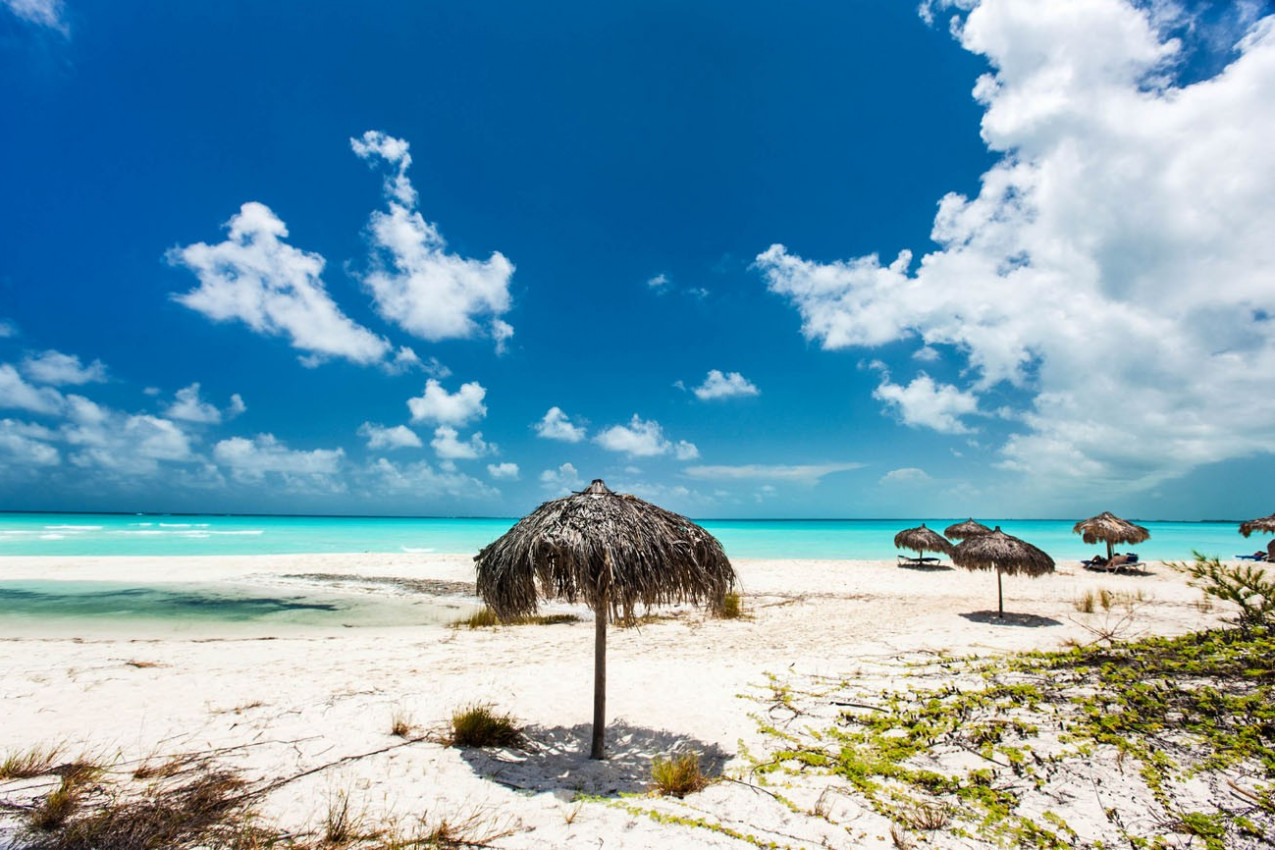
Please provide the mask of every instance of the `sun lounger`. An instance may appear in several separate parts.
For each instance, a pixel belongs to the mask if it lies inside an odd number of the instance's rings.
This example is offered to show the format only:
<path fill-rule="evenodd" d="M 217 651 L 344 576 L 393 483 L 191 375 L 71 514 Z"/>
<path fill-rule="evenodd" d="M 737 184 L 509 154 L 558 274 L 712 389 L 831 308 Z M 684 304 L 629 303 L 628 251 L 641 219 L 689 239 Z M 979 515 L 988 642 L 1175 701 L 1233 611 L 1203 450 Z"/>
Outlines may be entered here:
<path fill-rule="evenodd" d="M 897 556 L 899 565 L 905 565 L 920 566 L 939 563 L 940 558 L 928 556 L 914 557 L 901 554 Z"/>
<path fill-rule="evenodd" d="M 1255 553 L 1253 554 L 1240 554 L 1235 556 L 1237 559 L 1259 561 L 1264 562 L 1268 560 L 1266 554 L 1262 553 Z"/>
<path fill-rule="evenodd" d="M 1082 565 L 1089 570 L 1101 572 L 1120 572 L 1126 570 L 1137 570 L 1142 569 L 1137 553 L 1130 553 L 1126 555 L 1116 554 L 1110 561 L 1100 558 L 1094 558 L 1080 561 Z"/>

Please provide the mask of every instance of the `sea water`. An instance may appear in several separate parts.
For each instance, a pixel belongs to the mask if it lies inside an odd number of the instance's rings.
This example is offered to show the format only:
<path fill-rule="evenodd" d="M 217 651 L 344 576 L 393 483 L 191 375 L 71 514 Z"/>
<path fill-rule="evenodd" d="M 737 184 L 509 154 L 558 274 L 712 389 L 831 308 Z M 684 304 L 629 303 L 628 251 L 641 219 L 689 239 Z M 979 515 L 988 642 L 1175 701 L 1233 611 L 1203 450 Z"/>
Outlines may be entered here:
<path fill-rule="evenodd" d="M 474 554 L 514 526 L 514 518 L 420 518 L 0 513 L 0 555 L 99 556 L 180 556 L 337 553 L 405 553 Z M 924 523 L 939 532 L 964 518 L 812 520 L 697 520 L 721 541 L 728 555 L 733 558 L 892 559 L 897 553 L 892 540 L 898 531 Z M 1134 550 L 1145 560 L 1190 560 L 1194 551 L 1225 558 L 1265 547 L 1266 539 L 1246 540 L 1239 535 L 1237 522 L 1169 522 L 1136 520 L 1150 531 L 1150 540 L 1133 547 L 1117 546 L 1117 551 Z M 1105 552 L 1105 544 L 1088 545 L 1072 530 L 1075 519 L 1025 520 L 979 520 L 1032 543 L 1062 562 Z"/>

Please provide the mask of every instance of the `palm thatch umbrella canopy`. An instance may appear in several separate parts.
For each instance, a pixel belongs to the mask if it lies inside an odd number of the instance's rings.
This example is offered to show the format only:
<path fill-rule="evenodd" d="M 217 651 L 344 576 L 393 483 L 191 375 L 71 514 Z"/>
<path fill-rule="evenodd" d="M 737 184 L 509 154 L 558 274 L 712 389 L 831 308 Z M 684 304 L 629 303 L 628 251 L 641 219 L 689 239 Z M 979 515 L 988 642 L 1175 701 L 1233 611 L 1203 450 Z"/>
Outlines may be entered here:
<path fill-rule="evenodd" d="M 952 558 L 955 565 L 972 570 L 996 569 L 998 584 L 998 615 L 1003 616 L 1003 593 L 1001 581 L 1002 572 L 1012 575 L 1023 574 L 1034 577 L 1052 572 L 1055 565 L 1053 559 L 1046 553 L 1033 545 L 1013 536 L 1004 534 L 998 525 L 993 531 L 968 538 L 954 548 Z"/>
<path fill-rule="evenodd" d="M 952 525 L 945 529 L 943 533 L 945 537 L 956 540 L 963 540 L 976 535 L 989 533 L 991 529 L 984 525 L 971 519 Z"/>
<path fill-rule="evenodd" d="M 894 544 L 897 548 L 914 550 L 919 554 L 925 551 L 944 553 L 950 556 L 953 548 L 950 542 L 941 535 L 922 524 L 920 527 L 905 529 L 894 536 Z"/>
<path fill-rule="evenodd" d="M 1099 515 L 1076 523 L 1073 528 L 1074 533 L 1082 534 L 1083 541 L 1087 544 L 1093 544 L 1099 541 L 1105 541 L 1107 545 L 1107 555 L 1108 561 L 1113 557 L 1113 543 L 1140 543 L 1150 538 L 1149 531 L 1144 527 L 1131 523 L 1108 512 L 1104 512 Z"/>
<path fill-rule="evenodd" d="M 637 608 L 682 602 L 720 604 L 735 582 L 735 573 L 719 542 L 705 530 L 684 517 L 627 494 L 615 494 L 599 479 L 587 488 L 562 499 L 546 502 L 475 556 L 478 594 L 502 619 L 533 614 L 542 596 L 582 602 L 595 612 L 595 683 L 592 758 L 604 758 L 606 627 L 609 619 L 631 618 Z"/>
<path fill-rule="evenodd" d="M 1272 515 L 1244 522 L 1240 524 L 1239 529 L 1240 533 L 1247 538 L 1255 531 L 1275 534 L 1275 514 Z M 1275 539 L 1268 546 L 1268 560 L 1275 556 Z"/>

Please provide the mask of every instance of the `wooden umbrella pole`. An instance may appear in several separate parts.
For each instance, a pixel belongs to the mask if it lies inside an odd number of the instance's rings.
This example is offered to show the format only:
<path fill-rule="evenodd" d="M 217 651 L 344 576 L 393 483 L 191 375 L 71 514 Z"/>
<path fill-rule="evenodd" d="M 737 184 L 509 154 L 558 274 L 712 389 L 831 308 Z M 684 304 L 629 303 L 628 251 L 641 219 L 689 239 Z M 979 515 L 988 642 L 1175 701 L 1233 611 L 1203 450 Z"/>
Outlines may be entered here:
<path fill-rule="evenodd" d="M 590 759 L 604 760 L 606 684 L 606 636 L 609 611 L 608 591 L 609 587 L 610 557 L 608 552 L 606 556 L 607 575 L 600 578 L 601 587 L 595 609 L 595 683 L 592 739 Z"/>
<path fill-rule="evenodd" d="M 998 584 L 998 617 L 1003 618 L 1003 592 L 1002 585 L 1001 570 L 998 565 L 996 569 Z"/>

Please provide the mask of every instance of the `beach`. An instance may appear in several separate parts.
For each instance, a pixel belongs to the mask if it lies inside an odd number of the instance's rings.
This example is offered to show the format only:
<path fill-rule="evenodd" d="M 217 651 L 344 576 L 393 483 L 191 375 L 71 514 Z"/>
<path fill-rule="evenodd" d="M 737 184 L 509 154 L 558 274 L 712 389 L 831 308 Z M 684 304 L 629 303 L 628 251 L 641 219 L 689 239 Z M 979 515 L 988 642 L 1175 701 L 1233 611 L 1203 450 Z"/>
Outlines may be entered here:
<path fill-rule="evenodd" d="M 593 628 L 588 610 L 550 602 L 545 611 L 577 613 L 580 623 L 453 629 L 439 622 L 438 611 L 459 617 L 477 608 L 470 556 L 373 554 L 186 558 L 6 558 L 0 565 L 5 580 L 183 582 L 361 602 L 375 597 L 391 609 L 428 601 L 427 623 L 393 626 L 340 622 L 341 614 L 321 623 L 244 621 L 192 627 L 161 620 L 122 623 L 106 616 L 77 624 L 0 621 L 5 673 L 0 681 L 0 753 L 56 743 L 68 757 L 86 754 L 122 769 L 184 754 L 213 753 L 218 764 L 261 783 L 296 777 L 263 797 L 264 816 L 293 834 L 318 829 L 334 800 L 342 799 L 371 823 L 409 822 L 419 818 L 469 819 L 496 834 L 495 847 L 741 847 L 737 832 L 782 846 L 877 846 L 889 837 L 890 822 L 865 808 L 830 819 L 796 817 L 750 780 L 744 752 L 762 747 L 757 712 L 774 680 L 857 679 L 874 687 L 905 686 L 910 665 L 935 657 L 984 656 L 1092 642 L 1102 629 L 1119 628 L 1126 635 L 1182 633 L 1215 625 L 1224 610 L 1207 610 L 1182 575 L 1155 562 L 1136 575 L 1094 575 L 1071 563 L 1042 578 L 1005 577 L 1006 618 L 996 618 L 995 574 L 954 569 L 908 569 L 887 561 L 737 560 L 746 617 L 724 621 L 690 608 L 661 609 L 636 628 L 611 628 L 608 646 L 608 760 L 587 760 L 592 691 Z M 473 751 L 446 747 L 439 740 L 453 711 L 480 702 L 515 716 L 530 742 L 526 750 Z M 647 792 L 653 757 L 698 752 L 709 773 L 730 777 L 680 801 L 625 796 Z M 630 799 L 653 811 L 688 812 L 726 828 L 709 830 L 634 812 Z M 1071 815 L 1071 827 L 1101 839 L 1105 826 L 1089 804 Z M 1125 603 L 1083 614 L 1077 600 L 1101 587 Z M 413 741 L 390 734 L 396 718 L 414 727 Z"/>

